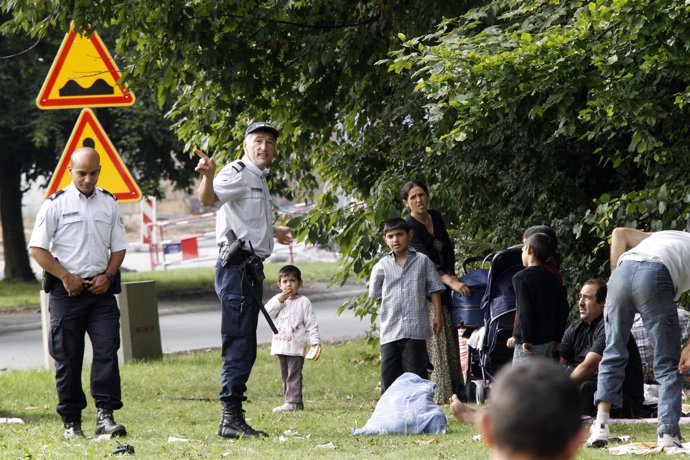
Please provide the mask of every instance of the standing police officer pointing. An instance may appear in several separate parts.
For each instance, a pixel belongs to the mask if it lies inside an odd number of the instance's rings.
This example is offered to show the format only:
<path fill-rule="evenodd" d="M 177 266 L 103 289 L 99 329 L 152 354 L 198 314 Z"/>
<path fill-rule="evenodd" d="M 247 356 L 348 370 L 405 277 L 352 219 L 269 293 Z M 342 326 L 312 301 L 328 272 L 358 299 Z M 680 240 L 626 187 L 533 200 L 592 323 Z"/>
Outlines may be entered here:
<path fill-rule="evenodd" d="M 254 436 L 267 436 L 265 432 L 253 429 L 245 420 L 241 402 L 245 401 L 246 384 L 256 358 L 257 341 L 256 332 L 262 292 L 263 267 L 252 263 L 255 258 L 264 259 L 270 255 L 273 249 L 273 236 L 282 244 L 288 244 L 291 240 L 291 229 L 287 227 L 273 226 L 273 208 L 266 180 L 266 169 L 273 160 L 279 132 L 267 122 L 251 123 L 246 130 L 243 142 L 244 157 L 225 165 L 215 178 L 216 162 L 199 150 L 194 151 L 201 158 L 195 170 L 203 175 L 197 192 L 201 205 L 208 206 L 216 203 L 219 207 L 216 220 L 216 239 L 223 254 L 223 247 L 234 242 L 230 240 L 244 241 L 243 249 L 225 258 L 220 256 L 216 264 L 215 288 L 222 305 L 221 331 L 222 341 L 222 360 L 220 400 L 223 406 L 218 433 L 220 437 L 235 438 Z"/>
<path fill-rule="evenodd" d="M 82 147 L 72 152 L 69 170 L 73 183 L 50 196 L 43 204 L 38 214 L 29 245 L 31 255 L 45 271 L 48 278 L 54 277 L 55 284 L 50 291 L 49 303 L 50 317 L 50 334 L 49 351 L 55 362 L 57 391 L 59 400 L 57 410 L 63 419 L 66 438 L 84 437 L 81 427 L 81 412 L 87 405 L 81 382 L 81 375 L 84 351 L 84 334 L 88 332 L 93 351 L 90 387 L 98 411 L 95 434 L 126 435 L 126 428 L 113 420 L 113 411 L 122 408 L 120 379 L 117 352 L 120 344 L 119 331 L 119 312 L 114 293 L 114 284 L 128 245 L 123 221 L 114 195 L 96 187 L 101 169 L 99 155 L 92 147 Z"/>

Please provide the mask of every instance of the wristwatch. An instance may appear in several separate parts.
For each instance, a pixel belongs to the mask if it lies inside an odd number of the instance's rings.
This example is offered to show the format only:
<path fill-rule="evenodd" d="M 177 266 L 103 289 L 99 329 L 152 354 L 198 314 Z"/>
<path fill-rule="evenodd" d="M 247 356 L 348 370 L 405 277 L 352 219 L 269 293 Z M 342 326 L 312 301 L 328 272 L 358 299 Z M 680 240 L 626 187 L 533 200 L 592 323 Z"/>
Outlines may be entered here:
<path fill-rule="evenodd" d="M 106 271 L 106 272 L 103 273 L 109 280 L 112 284 L 115 280 L 115 275 L 112 274 Z"/>

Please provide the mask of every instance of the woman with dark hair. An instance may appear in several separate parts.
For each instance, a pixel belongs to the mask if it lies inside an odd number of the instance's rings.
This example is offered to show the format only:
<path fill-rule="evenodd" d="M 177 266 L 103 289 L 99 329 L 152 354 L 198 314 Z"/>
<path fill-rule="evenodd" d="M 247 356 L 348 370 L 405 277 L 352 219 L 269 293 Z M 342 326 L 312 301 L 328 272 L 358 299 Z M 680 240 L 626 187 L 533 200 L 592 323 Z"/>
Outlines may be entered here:
<path fill-rule="evenodd" d="M 443 310 L 443 331 L 427 340 L 427 348 L 433 369 L 429 378 L 437 384 L 435 401 L 440 404 L 447 403 L 451 395 L 463 385 L 460 363 L 458 332 L 451 321 L 451 294 L 453 290 L 465 296 L 469 295 L 469 287 L 459 280 L 455 272 L 455 256 L 454 249 L 441 214 L 437 211 L 429 209 L 429 195 L 427 186 L 421 181 L 413 180 L 406 183 L 401 189 L 401 197 L 404 205 L 411 213 L 406 219 L 410 224 L 414 233 L 409 245 L 417 251 L 426 255 L 434 262 L 440 278 L 447 288 L 442 294 Z"/>

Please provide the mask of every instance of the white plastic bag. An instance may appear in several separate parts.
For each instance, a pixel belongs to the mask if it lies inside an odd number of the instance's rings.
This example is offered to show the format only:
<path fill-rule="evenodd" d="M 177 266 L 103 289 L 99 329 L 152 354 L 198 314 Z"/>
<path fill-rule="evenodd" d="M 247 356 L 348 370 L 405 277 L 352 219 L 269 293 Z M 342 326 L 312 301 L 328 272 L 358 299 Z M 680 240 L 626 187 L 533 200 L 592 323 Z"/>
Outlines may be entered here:
<path fill-rule="evenodd" d="M 414 434 L 425 433 L 434 434 L 446 432 L 447 422 L 445 415 L 440 406 L 433 401 L 433 396 L 437 385 L 435 383 L 408 372 L 400 376 L 386 391 L 379 400 L 371 417 L 363 427 L 354 431 L 353 435 L 392 434 Z"/>

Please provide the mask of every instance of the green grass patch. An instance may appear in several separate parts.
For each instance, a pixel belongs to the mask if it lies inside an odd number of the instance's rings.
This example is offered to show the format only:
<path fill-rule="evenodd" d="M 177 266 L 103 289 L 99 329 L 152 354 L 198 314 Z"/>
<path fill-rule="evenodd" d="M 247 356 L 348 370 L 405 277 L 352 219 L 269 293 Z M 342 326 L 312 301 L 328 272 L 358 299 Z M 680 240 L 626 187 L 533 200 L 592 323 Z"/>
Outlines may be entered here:
<path fill-rule="evenodd" d="M 130 282 L 155 280 L 157 295 L 168 295 L 181 292 L 200 291 L 214 290 L 214 269 L 211 267 L 199 267 L 197 268 L 191 268 L 142 272 L 126 272 L 122 274 L 122 282 Z"/>
<path fill-rule="evenodd" d="M 31 306 L 39 305 L 39 291 L 41 288 L 41 283 L 37 281 L 33 282 L 8 281 L 3 278 L 0 282 L 0 310 L 22 309 Z"/>
<path fill-rule="evenodd" d="M 471 459 L 488 458 L 489 450 L 472 437 L 477 434 L 475 427 L 456 423 L 444 405 L 448 418 L 448 433 L 444 435 L 377 436 L 357 437 L 351 435 L 352 430 L 365 424 L 374 409 L 378 395 L 376 387 L 379 376 L 378 353 L 361 340 L 336 345 L 326 344 L 320 361 L 305 363 L 304 380 L 305 411 L 272 415 L 271 408 L 282 404 L 282 387 L 277 359 L 270 355 L 268 346 L 260 346 L 256 363 L 248 385 L 246 414 L 249 424 L 270 434 L 267 439 L 225 440 L 216 435 L 220 414 L 220 403 L 216 401 L 219 385 L 220 353 L 214 350 L 190 354 L 167 356 L 158 361 L 128 363 L 121 368 L 124 408 L 116 413 L 116 420 L 126 425 L 130 435 L 120 441 L 134 446 L 137 458 L 156 459 L 220 458 L 229 457 L 299 459 L 310 457 L 355 459 L 368 458 L 402 459 L 450 458 Z M 83 425 L 87 439 L 67 441 L 62 438 L 62 422 L 55 411 L 56 397 L 52 372 L 40 371 L 0 372 L 0 386 L 3 396 L 0 402 L 0 417 L 22 417 L 25 425 L 0 425 L 0 458 L 66 459 L 103 458 L 118 447 L 115 440 L 96 441 L 93 436 L 95 413 L 92 398 L 83 414 Z M 655 424 L 612 425 L 612 435 L 632 435 L 632 441 L 656 441 Z M 611 459 L 607 450 L 581 450 L 578 459 Z M 169 437 L 184 438 L 191 442 L 168 442 Z M 82 379 L 88 395 L 88 374 L 85 370 Z M 667 458 L 664 454 L 644 458 Z M 331 443 L 334 449 L 319 447 Z"/>
<path fill-rule="evenodd" d="M 129 282 L 149 280 L 155 281 L 158 295 L 162 296 L 185 292 L 191 292 L 214 291 L 214 267 L 203 267 L 142 272 L 127 272 L 122 275 L 123 282 Z M 40 282 L 15 282 L 0 280 L 0 310 L 35 308 L 40 302 L 39 298 Z M 297 264 L 303 274 L 303 278 L 306 283 L 315 282 L 329 282 L 337 272 L 338 262 L 305 262 Z M 277 272 L 285 263 L 265 263 L 266 282 L 274 286 L 277 281 Z"/>

